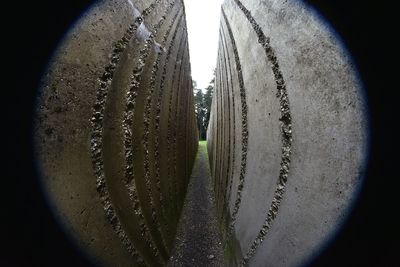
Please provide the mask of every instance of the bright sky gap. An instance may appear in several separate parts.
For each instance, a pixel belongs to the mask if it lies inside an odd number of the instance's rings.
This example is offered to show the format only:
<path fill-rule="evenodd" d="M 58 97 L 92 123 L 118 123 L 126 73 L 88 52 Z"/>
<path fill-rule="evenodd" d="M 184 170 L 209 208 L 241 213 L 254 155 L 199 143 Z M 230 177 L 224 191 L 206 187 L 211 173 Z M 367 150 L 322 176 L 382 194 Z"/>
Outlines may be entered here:
<path fill-rule="evenodd" d="M 213 71 L 216 66 L 219 35 L 219 30 L 221 6 L 223 0 L 184 0 L 188 30 L 189 46 L 192 79 L 197 82 L 197 88 L 202 89 L 207 87 L 213 76 Z"/>

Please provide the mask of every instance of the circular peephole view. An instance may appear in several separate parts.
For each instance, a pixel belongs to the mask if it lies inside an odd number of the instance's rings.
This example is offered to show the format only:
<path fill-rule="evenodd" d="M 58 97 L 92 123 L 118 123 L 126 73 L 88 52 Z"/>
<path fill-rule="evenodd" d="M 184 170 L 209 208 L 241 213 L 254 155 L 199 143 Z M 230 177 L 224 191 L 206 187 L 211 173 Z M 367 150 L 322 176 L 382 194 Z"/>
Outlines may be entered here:
<path fill-rule="evenodd" d="M 34 129 L 35 155 L 41 184 L 54 214 L 66 234 L 93 263 L 102 266 L 303 266 L 308 264 L 332 242 L 350 213 L 362 186 L 368 155 L 368 114 L 363 86 L 351 56 L 330 24 L 310 6 L 300 1 L 244 0 L 206 1 L 184 0 L 105 0 L 95 2 L 74 24 L 65 35 L 54 53 L 42 78 L 37 100 Z"/>

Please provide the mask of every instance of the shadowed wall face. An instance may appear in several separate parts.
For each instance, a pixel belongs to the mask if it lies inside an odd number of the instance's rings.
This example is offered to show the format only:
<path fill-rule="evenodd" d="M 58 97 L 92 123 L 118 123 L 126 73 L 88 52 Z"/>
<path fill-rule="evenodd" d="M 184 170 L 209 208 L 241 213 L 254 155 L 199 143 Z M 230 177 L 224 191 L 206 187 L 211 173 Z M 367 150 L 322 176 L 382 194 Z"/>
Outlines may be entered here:
<path fill-rule="evenodd" d="M 297 1 L 241 0 L 226 0 L 222 7 L 219 47 L 216 75 L 216 84 L 207 136 L 209 157 L 220 222 L 224 229 L 225 243 L 225 255 L 230 265 L 271 266 L 297 266 L 310 260 L 337 231 L 356 196 L 362 180 L 366 155 L 367 133 L 366 113 L 362 93 L 362 87 L 350 58 L 333 32 L 308 8 Z"/>
<path fill-rule="evenodd" d="M 181 0 L 119 1 L 100 1 L 83 16 L 67 34 L 53 58 L 43 79 L 38 105 L 36 127 L 36 148 L 43 184 L 51 204 L 60 221 L 81 247 L 85 248 L 96 261 L 114 266 L 148 265 L 161 266 L 168 260 L 197 147 L 197 132 L 194 110 L 184 6 Z"/>

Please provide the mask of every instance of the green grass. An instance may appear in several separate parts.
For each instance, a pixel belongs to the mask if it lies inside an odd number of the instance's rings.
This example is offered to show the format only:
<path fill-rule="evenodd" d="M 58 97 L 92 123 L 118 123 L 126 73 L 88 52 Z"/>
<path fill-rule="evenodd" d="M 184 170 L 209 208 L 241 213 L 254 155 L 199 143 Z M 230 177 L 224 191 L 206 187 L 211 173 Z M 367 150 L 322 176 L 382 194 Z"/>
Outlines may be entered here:
<path fill-rule="evenodd" d="M 204 139 L 204 141 L 199 141 L 198 149 L 202 152 L 205 152 L 207 155 L 207 143 Z"/>
<path fill-rule="evenodd" d="M 206 140 L 201 140 L 200 142 L 199 140 L 199 145 L 202 146 L 206 146 L 207 142 Z"/>

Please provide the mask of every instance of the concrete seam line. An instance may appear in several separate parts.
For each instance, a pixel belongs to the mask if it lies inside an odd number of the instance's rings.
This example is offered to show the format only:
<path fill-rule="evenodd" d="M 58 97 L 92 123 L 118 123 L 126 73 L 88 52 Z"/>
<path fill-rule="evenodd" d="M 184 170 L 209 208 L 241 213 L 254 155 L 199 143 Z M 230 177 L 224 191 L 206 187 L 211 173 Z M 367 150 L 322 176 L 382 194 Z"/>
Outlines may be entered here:
<path fill-rule="evenodd" d="M 182 63 L 187 63 L 187 59 L 185 51 L 188 45 L 187 39 L 185 35 L 185 45 L 183 49 L 181 62 L 180 67 L 179 82 L 177 87 L 175 107 L 175 116 L 173 131 L 173 138 L 174 152 L 173 156 L 174 164 L 174 173 L 175 179 L 174 179 L 177 196 L 177 200 L 176 203 L 179 204 L 177 211 L 177 219 L 179 220 L 183 203 L 181 198 L 182 190 L 181 186 L 182 182 L 178 183 L 178 179 L 180 179 L 179 173 L 178 162 L 178 149 L 177 136 L 179 119 L 178 118 L 178 110 L 183 81 L 186 71 L 183 66 L 187 65 Z"/>
<path fill-rule="evenodd" d="M 214 161 L 216 160 L 215 153 L 215 145 L 214 147 L 215 141 L 214 142 L 215 137 L 208 141 L 212 143 L 211 150 L 212 148 L 211 154 L 212 152 L 212 160 L 210 164 L 212 180 L 212 182 L 214 182 L 215 176 L 215 165 Z M 215 118 L 214 120 L 214 115 L 216 108 L 216 96 L 217 92 L 215 88 L 214 87 L 214 91 L 212 101 L 213 118 L 212 123 L 213 121 L 213 128 L 212 126 L 213 132 L 213 133 L 217 130 L 214 130 L 217 124 L 217 120 Z M 217 58 L 216 66 L 215 81 L 215 86 L 216 86 L 218 82 L 218 78 L 217 71 L 219 67 L 218 62 L 218 55 Z M 217 53 L 219 54 L 219 48 Z"/>
<path fill-rule="evenodd" d="M 213 145 L 212 147 L 213 153 L 212 170 L 212 174 L 214 186 L 215 189 L 216 169 L 216 163 L 218 160 L 217 148 L 218 144 L 218 124 L 219 126 L 218 117 L 218 95 L 217 97 L 218 92 L 216 89 L 218 85 L 219 81 L 219 57 L 220 51 L 218 48 L 218 54 L 216 71 L 215 84 L 215 91 L 213 97 L 213 111 L 214 109 L 213 116 L 213 120 L 214 124 L 213 131 L 215 137 L 212 140 Z"/>
<path fill-rule="evenodd" d="M 111 60 L 105 68 L 105 70 L 99 80 L 99 86 L 96 92 L 96 100 L 92 110 L 92 116 L 90 120 L 92 127 L 90 145 L 93 170 L 96 177 L 96 188 L 102 203 L 108 220 L 126 248 L 140 266 L 147 265 L 146 264 L 142 257 L 138 252 L 124 230 L 112 204 L 111 201 L 108 188 L 105 179 L 104 166 L 102 150 L 103 120 L 108 91 L 111 85 L 112 79 L 123 52 L 145 17 L 153 10 L 156 4 L 160 1 L 156 0 L 156 2 L 152 3 L 145 13 L 141 17 L 140 13 L 134 19 L 134 23 L 130 25 L 121 39 L 115 43 L 112 51 Z"/>
<path fill-rule="evenodd" d="M 227 172 L 228 174 L 227 168 L 229 168 L 230 156 L 230 135 L 229 128 L 230 118 L 228 115 L 228 119 L 226 119 L 227 115 L 227 108 L 229 112 L 229 104 L 228 105 L 225 104 L 227 98 L 229 103 L 228 81 L 227 75 L 226 62 L 225 47 L 224 40 L 222 39 L 222 69 L 223 71 L 222 76 L 224 77 L 222 87 L 223 96 L 224 94 L 228 97 L 222 97 L 222 104 L 223 110 L 222 112 L 223 120 L 223 164 L 221 167 L 221 173 L 222 173 L 220 182 L 221 182 L 219 194 L 222 194 L 219 197 L 221 213 L 223 212 L 222 208 L 224 203 L 225 197 L 222 197 L 223 192 L 226 192 L 225 183 L 226 178 L 227 180 Z M 228 139 L 228 147 L 227 144 L 226 139 Z M 228 158 L 228 160 L 225 159 Z"/>
<path fill-rule="evenodd" d="M 232 74 L 230 58 L 228 50 L 228 45 L 226 41 L 225 34 L 222 24 L 220 26 L 221 31 L 221 35 L 224 45 L 226 56 L 227 54 L 226 59 L 228 63 L 229 72 L 229 76 L 231 80 L 231 83 L 227 80 L 229 87 L 228 85 L 228 90 L 231 89 L 232 108 L 233 110 L 232 114 L 233 120 L 232 118 L 233 134 L 234 138 L 232 138 L 232 153 L 229 153 L 229 155 L 232 155 L 231 159 L 230 171 L 231 169 L 230 176 L 229 174 L 229 170 L 228 170 L 225 188 L 226 191 L 228 187 L 228 194 L 225 193 L 224 205 L 223 210 L 226 211 L 230 199 L 231 193 L 235 162 L 235 108 L 234 93 L 232 79 Z M 231 127 L 231 123 L 229 123 L 229 130 Z"/>
<path fill-rule="evenodd" d="M 179 185 L 180 203 L 180 212 L 183 205 L 183 200 L 182 196 L 184 192 L 182 176 L 182 167 L 176 168 L 178 167 L 178 163 L 181 164 L 183 160 L 181 158 L 180 147 L 181 142 L 177 143 L 178 137 L 180 141 L 183 139 L 182 132 L 177 130 L 181 128 L 181 121 L 180 117 L 182 113 L 182 109 L 183 105 L 181 102 L 182 100 L 183 90 L 185 90 L 185 79 L 187 71 L 185 67 L 188 63 L 188 59 L 186 49 L 188 46 L 188 39 L 186 38 L 185 48 L 183 51 L 184 59 L 181 63 L 181 68 L 183 68 L 183 73 L 179 83 L 179 90 L 177 94 L 177 102 L 175 114 L 176 121 L 175 128 L 174 136 L 175 148 L 175 155 L 176 169 L 177 169 L 180 181 Z M 178 162 L 178 157 L 181 159 Z M 178 155 L 179 152 L 179 156 Z"/>
<path fill-rule="evenodd" d="M 155 84 L 155 75 L 158 70 L 158 66 L 160 59 L 159 54 L 160 56 L 161 51 L 157 53 L 157 58 L 154 62 L 152 70 L 152 74 L 150 82 L 150 90 L 148 90 L 146 107 L 144 113 L 145 117 L 143 121 L 144 127 L 144 131 L 142 140 L 145 156 L 144 164 L 146 181 L 150 182 L 150 168 L 148 142 L 149 128 L 150 122 L 149 122 L 151 103 L 151 98 L 154 90 Z M 147 188 L 150 199 L 150 203 L 152 212 L 152 220 L 157 226 L 164 248 L 167 249 L 167 245 L 162 233 L 160 221 L 158 219 L 157 213 L 155 209 L 154 202 L 152 195 L 153 193 L 151 189 L 150 184 L 147 184 Z M 181 8 L 180 8 L 173 18 L 173 19 L 166 32 L 162 40 L 162 44 L 160 49 L 163 47 L 171 29 L 175 22 L 180 12 Z M 160 197 L 161 190 L 160 186 L 159 175 L 156 181 L 156 189 L 158 192 Z"/>
<path fill-rule="evenodd" d="M 185 197 L 187 183 L 188 181 L 188 176 L 189 176 L 187 168 L 187 157 L 188 159 L 187 148 L 188 137 L 187 128 L 187 117 L 184 117 L 183 122 L 184 126 L 182 127 L 183 131 L 181 131 L 182 138 L 184 139 L 184 152 L 183 150 L 184 157 L 183 155 L 184 161 L 184 175 L 185 179 L 184 186 L 184 195 Z M 188 96 L 188 95 L 191 91 L 189 86 L 188 85 L 189 79 L 186 77 L 188 77 L 188 73 L 185 73 L 185 89 L 186 87 L 184 98 L 183 96 L 184 101 L 183 106 L 183 110 L 187 112 L 188 115 L 189 108 L 188 103 L 189 105 Z M 190 65 L 190 60 L 188 56 L 189 62 Z M 189 72 L 189 70 L 185 71 Z M 187 53 L 187 51 L 184 52 Z"/>
<path fill-rule="evenodd" d="M 217 150 L 219 151 L 218 156 L 217 173 L 215 179 L 215 188 L 214 193 L 216 197 L 216 200 L 217 212 L 219 211 L 218 206 L 219 208 L 219 201 L 218 196 L 220 189 L 221 173 L 222 167 L 221 169 L 222 164 L 223 152 L 222 146 L 223 128 L 222 104 L 222 88 L 223 84 L 222 67 L 222 52 L 220 52 L 218 56 L 218 65 L 219 63 L 218 73 L 219 77 L 218 81 L 218 86 L 216 87 L 216 91 L 218 92 L 217 96 L 218 102 L 217 106 L 219 109 L 217 114 L 218 120 L 220 123 L 220 127 L 218 127 L 219 132 L 218 137 L 218 143 Z M 222 42 L 220 39 L 219 50 L 222 48 Z"/>
<path fill-rule="evenodd" d="M 173 45 L 175 41 L 178 31 L 180 25 L 184 17 L 180 17 L 178 24 L 173 34 L 172 39 L 168 48 L 166 58 L 164 64 L 160 82 L 159 90 L 157 100 L 156 106 L 155 123 L 155 146 L 156 164 L 157 162 L 156 169 L 156 175 L 160 175 L 160 165 L 159 165 L 161 157 L 159 151 L 160 146 L 159 137 L 161 133 L 160 123 L 161 107 L 161 103 L 164 93 L 166 78 L 168 65 L 170 60 Z M 168 185 L 168 199 L 171 195 L 171 190 Z M 167 184 L 170 185 L 170 183 Z"/>
<path fill-rule="evenodd" d="M 219 60 L 220 67 L 219 68 L 219 77 L 218 104 L 219 110 L 218 115 L 220 123 L 219 132 L 219 136 L 218 134 L 219 139 L 218 148 L 219 154 L 217 167 L 218 173 L 216 181 L 217 185 L 216 184 L 217 193 L 220 192 L 220 182 L 222 178 L 222 172 L 223 168 L 222 167 L 224 162 L 223 160 L 224 152 L 223 145 L 224 129 L 223 108 L 222 100 L 223 98 L 223 70 L 222 59 L 223 57 L 221 52 Z M 216 199 L 217 204 L 217 208 L 219 205 L 219 199 Z M 222 42 L 221 40 L 221 46 L 219 47 L 222 47 Z"/>
<path fill-rule="evenodd" d="M 144 41 L 144 47 L 139 52 L 139 57 L 138 62 L 130 78 L 130 84 L 126 94 L 126 100 L 125 109 L 123 117 L 124 143 L 126 163 L 125 176 L 125 185 L 128 191 L 130 200 L 133 202 L 133 206 L 135 213 L 139 218 L 140 228 L 141 232 L 144 237 L 146 242 L 152 250 L 155 256 L 160 256 L 159 259 L 164 262 L 164 258 L 160 255 L 160 252 L 153 235 L 151 230 L 146 223 L 146 217 L 143 211 L 142 205 L 140 202 L 137 181 L 134 177 L 134 166 L 135 150 L 134 145 L 135 141 L 135 137 L 131 129 L 133 125 L 136 103 L 136 98 L 139 92 L 143 75 L 143 71 L 150 51 L 154 44 L 155 33 L 163 24 L 165 22 L 166 16 L 171 10 L 174 5 L 175 1 L 173 0 L 166 9 L 164 14 L 158 22 L 153 27 L 149 32 L 148 38 Z M 150 199 L 149 203 L 151 212 L 151 221 L 158 226 L 157 221 L 158 221 L 154 212 L 154 206 L 150 181 L 149 177 L 145 175 L 144 179 L 147 195 Z"/>
<path fill-rule="evenodd" d="M 220 113 L 222 126 L 221 127 L 221 139 L 220 148 L 221 154 L 219 171 L 218 184 L 218 188 L 216 193 L 216 197 L 217 211 L 223 213 L 221 209 L 222 202 L 220 198 L 223 190 L 224 169 L 225 161 L 225 131 L 226 133 L 225 126 L 225 104 L 224 106 L 225 85 L 226 78 L 224 75 L 225 70 L 223 61 L 225 60 L 224 55 L 223 41 L 220 36 L 220 45 L 221 53 L 219 58 L 220 62 L 220 67 L 219 71 L 221 79 L 221 83 L 218 88 L 220 92 L 220 103 L 221 111 Z"/>
<path fill-rule="evenodd" d="M 217 82 L 215 90 L 216 108 L 217 112 L 216 113 L 216 120 L 217 124 L 216 131 L 216 151 L 220 151 L 220 133 L 221 129 L 220 122 L 221 124 L 220 117 L 220 103 L 219 105 L 220 93 L 219 89 L 221 86 L 221 74 L 220 67 L 221 69 L 220 56 L 220 49 L 218 49 L 218 53 L 217 72 Z M 217 168 L 216 167 L 221 165 L 220 164 L 220 153 L 216 153 L 216 166 L 214 170 L 213 184 L 214 188 L 214 195 L 218 188 L 217 183 L 219 179 L 219 169 Z M 221 47 L 221 45 L 219 42 L 219 47 Z"/>
<path fill-rule="evenodd" d="M 235 120 L 236 122 L 235 115 L 235 104 L 234 89 L 232 79 L 233 75 L 232 74 L 232 68 L 229 50 L 228 45 L 228 44 L 225 37 L 226 36 L 224 28 L 222 24 L 221 23 L 221 28 L 225 42 L 227 50 L 228 61 L 229 69 L 231 80 L 231 89 L 232 101 L 233 113 L 232 111 L 233 117 L 233 136 L 236 136 L 235 131 L 236 133 L 236 125 Z M 236 152 L 235 154 L 236 148 L 236 138 L 233 138 L 233 148 L 232 167 L 231 171 L 229 188 L 228 193 L 227 199 L 228 203 L 227 202 L 228 206 L 231 196 L 233 180 L 234 173 L 235 167 L 234 169 L 235 164 Z"/>
<path fill-rule="evenodd" d="M 171 91 L 169 97 L 168 112 L 167 135 L 167 143 L 168 155 L 171 155 L 173 149 L 172 146 L 173 146 L 172 130 L 171 122 L 172 118 L 172 109 L 173 105 L 172 104 L 174 98 L 174 91 L 176 80 L 179 84 L 181 74 L 182 64 L 180 64 L 178 78 L 177 75 L 177 64 L 175 64 L 173 75 Z M 172 171 L 175 174 L 175 160 L 174 156 L 167 157 L 167 163 L 168 169 L 167 173 L 173 189 L 174 190 L 169 192 L 171 192 L 171 198 L 173 194 L 174 196 L 172 200 L 174 204 L 174 210 L 176 216 L 178 209 L 177 205 L 177 201 L 175 201 L 177 197 L 177 183 L 175 175 L 173 175 L 171 175 Z M 179 53 L 183 48 L 185 38 L 182 38 L 178 50 L 177 57 L 178 59 Z M 168 164 L 171 162 L 171 157 L 172 157 L 173 167 L 171 171 L 171 164 Z M 180 58 L 181 63 L 184 57 L 184 53 Z"/>
<path fill-rule="evenodd" d="M 179 97 L 181 90 L 181 84 L 182 78 L 184 71 L 182 66 L 184 65 L 183 63 L 185 58 L 185 54 L 186 53 L 182 52 L 182 57 L 180 63 L 179 70 L 179 74 L 176 88 L 175 97 L 173 108 L 174 110 L 172 115 L 170 116 L 172 124 L 171 126 L 172 130 L 171 137 L 173 145 L 172 144 L 173 150 L 173 164 L 174 182 L 174 186 L 176 195 L 176 199 L 175 203 L 180 204 L 178 201 L 180 192 L 178 188 L 178 183 L 177 162 L 177 141 L 176 137 L 177 129 L 177 112 L 179 105 Z M 187 43 L 187 38 L 184 45 L 184 48 L 180 51 L 185 51 L 185 50 Z M 179 207 L 177 207 L 177 211 L 179 215 Z M 179 216 L 176 217 L 179 218 Z"/>
<path fill-rule="evenodd" d="M 156 134 L 155 135 L 155 170 L 156 179 L 161 181 L 160 178 L 160 165 L 159 142 L 159 134 L 160 130 L 159 126 L 161 109 L 161 98 L 163 98 L 159 96 L 156 100 L 158 100 L 156 104 L 156 113 L 154 114 L 155 126 L 154 126 Z M 159 89 L 159 95 L 162 94 L 162 90 L 164 89 L 164 84 L 166 76 L 167 68 L 167 66 L 169 62 L 170 55 L 172 51 L 172 47 L 174 42 L 176 38 L 177 33 L 182 20 L 183 16 L 181 15 L 176 26 L 173 34 L 172 39 L 167 51 L 166 59 L 163 66 L 163 72 L 161 76 L 160 84 Z M 162 204 L 163 214 L 165 218 L 165 207 L 162 202 Z M 169 236 L 170 232 L 170 231 L 167 226 L 167 233 Z"/>
<path fill-rule="evenodd" d="M 152 70 L 152 74 L 150 80 L 150 88 L 148 91 L 146 99 L 146 106 L 144 115 L 144 128 L 143 143 L 145 154 L 145 160 L 147 167 L 145 165 L 146 173 L 150 172 L 149 171 L 149 165 L 150 156 L 148 152 L 149 127 L 150 125 L 151 109 L 156 82 L 156 76 L 158 72 L 161 58 L 162 51 L 157 51 L 156 59 L 153 64 Z M 161 190 L 161 183 L 159 174 L 155 173 L 156 188 L 158 195 L 158 199 L 160 206 L 160 213 L 164 223 L 166 231 L 169 231 L 166 225 L 165 221 L 166 221 L 163 204 L 163 198 Z M 178 17 L 183 16 L 181 15 L 179 16 L 181 8 L 178 13 L 174 16 L 172 21 L 166 32 L 163 37 L 161 44 L 161 50 L 164 47 L 171 30 L 173 26 L 176 22 Z M 163 231 L 160 230 L 161 235 L 164 246 L 168 251 L 168 247 L 165 240 L 165 237 L 163 237 Z"/>
<path fill-rule="evenodd" d="M 187 158 L 186 152 L 186 148 L 185 150 L 187 140 L 186 131 L 182 130 L 182 129 L 186 129 L 186 124 L 185 115 L 183 114 L 188 114 L 188 109 L 187 94 L 194 91 L 190 90 L 189 83 L 188 72 L 189 74 L 189 68 L 187 67 L 190 63 L 189 52 L 189 41 L 187 45 L 188 49 L 184 52 L 186 53 L 187 62 L 185 70 L 185 74 L 183 84 L 185 89 L 183 99 L 182 97 L 183 104 L 182 102 L 182 107 L 180 115 L 181 117 L 180 121 L 182 122 L 179 128 L 181 128 L 180 133 L 181 137 L 180 142 L 181 147 L 183 144 L 183 155 L 181 155 L 181 159 L 184 166 L 183 170 L 184 172 L 184 179 L 182 197 L 182 208 L 183 206 L 183 202 L 185 198 L 186 194 L 187 182 L 189 181 L 188 177 L 189 175 L 186 170 L 186 166 L 185 162 Z"/>
<path fill-rule="evenodd" d="M 231 112 L 230 105 L 230 100 L 229 85 L 228 72 L 227 68 L 228 66 L 226 60 L 227 62 L 227 54 L 228 56 L 227 49 L 226 41 L 221 31 L 221 37 L 223 45 L 222 48 L 223 48 L 224 56 L 225 75 L 227 76 L 225 77 L 226 85 L 227 101 L 228 113 L 227 111 L 228 117 L 228 128 L 227 126 L 228 132 L 228 151 L 227 155 L 228 155 L 226 172 L 224 175 L 224 183 L 225 183 L 224 187 L 222 191 L 224 194 L 222 206 L 222 210 L 223 212 L 226 206 L 226 194 L 228 183 L 229 171 L 231 168 L 230 164 L 231 160 L 231 121 L 230 110 Z"/>
<path fill-rule="evenodd" d="M 272 202 L 268 211 L 263 225 L 248 251 L 241 261 L 240 266 L 247 265 L 249 261 L 256 252 L 257 248 L 260 246 L 268 232 L 274 219 L 276 218 L 282 198 L 284 193 L 289 171 L 292 139 L 291 118 L 289 102 L 286 86 L 281 72 L 275 52 L 271 46 L 269 37 L 266 37 L 261 28 L 252 16 L 249 10 L 248 11 L 239 0 L 233 0 L 246 17 L 251 24 L 253 29 L 258 37 L 258 41 L 264 50 L 267 58 L 271 65 L 277 87 L 277 92 L 276 96 L 280 99 L 280 106 L 281 116 L 279 120 L 281 121 L 282 147 L 282 155 L 281 157 L 279 178 Z"/>
<path fill-rule="evenodd" d="M 221 120 L 221 125 L 220 144 L 219 148 L 220 154 L 220 162 L 218 170 L 219 172 L 218 181 L 218 189 L 217 193 L 219 194 L 221 191 L 222 182 L 224 170 L 225 160 L 224 161 L 225 155 L 225 151 L 224 147 L 225 143 L 225 123 L 224 112 L 225 108 L 223 103 L 224 99 L 224 87 L 225 89 L 224 80 L 224 68 L 223 61 L 224 57 L 223 53 L 221 53 L 220 64 L 220 87 L 219 93 L 220 113 L 219 113 Z M 221 206 L 220 205 L 220 199 L 217 199 L 217 207 Z M 222 41 L 221 43 L 221 49 L 222 47 Z"/>
<path fill-rule="evenodd" d="M 232 232 L 235 224 L 237 214 L 240 207 L 242 192 L 244 186 L 246 170 L 247 162 L 247 158 L 248 138 L 249 134 L 248 130 L 247 115 L 246 90 L 245 90 L 240 61 L 236 44 L 230 25 L 228 21 L 225 13 L 223 9 L 221 8 L 222 13 L 225 23 L 227 26 L 228 31 L 233 49 L 236 66 L 237 71 L 238 75 L 240 92 L 242 112 L 242 147 L 241 160 L 239 181 L 234 208 L 231 216 L 230 233 Z"/>
<path fill-rule="evenodd" d="M 174 184 L 175 199 L 174 203 L 176 204 L 176 210 L 177 214 L 176 218 L 179 218 L 180 203 L 178 202 L 180 193 L 178 183 L 177 163 L 177 141 L 176 137 L 177 129 L 177 112 L 179 105 L 179 97 L 181 89 L 181 83 L 184 71 L 182 66 L 185 58 L 185 54 L 186 53 L 182 52 L 182 56 L 179 62 L 179 73 L 176 86 L 175 91 L 174 97 L 173 95 L 174 100 L 170 99 L 174 102 L 174 106 L 170 101 L 171 107 L 171 112 L 169 117 L 171 130 L 170 134 L 170 138 L 172 142 L 171 148 L 172 150 L 173 170 Z M 187 38 L 185 40 L 184 48 L 180 52 L 185 50 L 187 43 Z"/>
<path fill-rule="evenodd" d="M 220 139 L 221 125 L 220 127 L 221 122 L 219 118 L 220 118 L 220 112 L 219 95 L 220 93 L 218 89 L 221 85 L 221 74 L 220 67 L 221 69 L 220 58 L 220 50 L 218 50 L 217 73 L 217 80 L 215 92 L 216 106 L 216 136 L 215 147 L 216 161 L 214 169 L 214 175 L 213 179 L 214 187 L 214 191 L 218 190 L 217 189 L 217 182 L 219 178 L 218 166 L 220 166 L 219 161 L 220 163 L 220 153 L 217 153 L 217 151 L 220 151 L 219 144 L 220 146 Z M 219 48 L 220 46 L 222 44 L 219 44 Z"/>
<path fill-rule="evenodd" d="M 217 144 L 216 148 L 218 152 L 217 154 L 216 175 L 215 179 L 216 189 L 217 191 L 219 188 L 219 182 L 221 178 L 222 153 L 222 140 L 223 130 L 222 109 L 222 103 L 221 105 L 222 94 L 221 90 L 218 89 L 223 87 L 222 86 L 222 79 L 223 81 L 222 72 L 222 53 L 220 53 L 218 60 L 219 65 L 218 72 L 219 77 L 218 81 L 217 94 L 216 96 L 217 100 L 217 119 L 219 127 L 217 127 Z M 220 47 L 222 47 L 222 42 L 220 42 Z"/>

